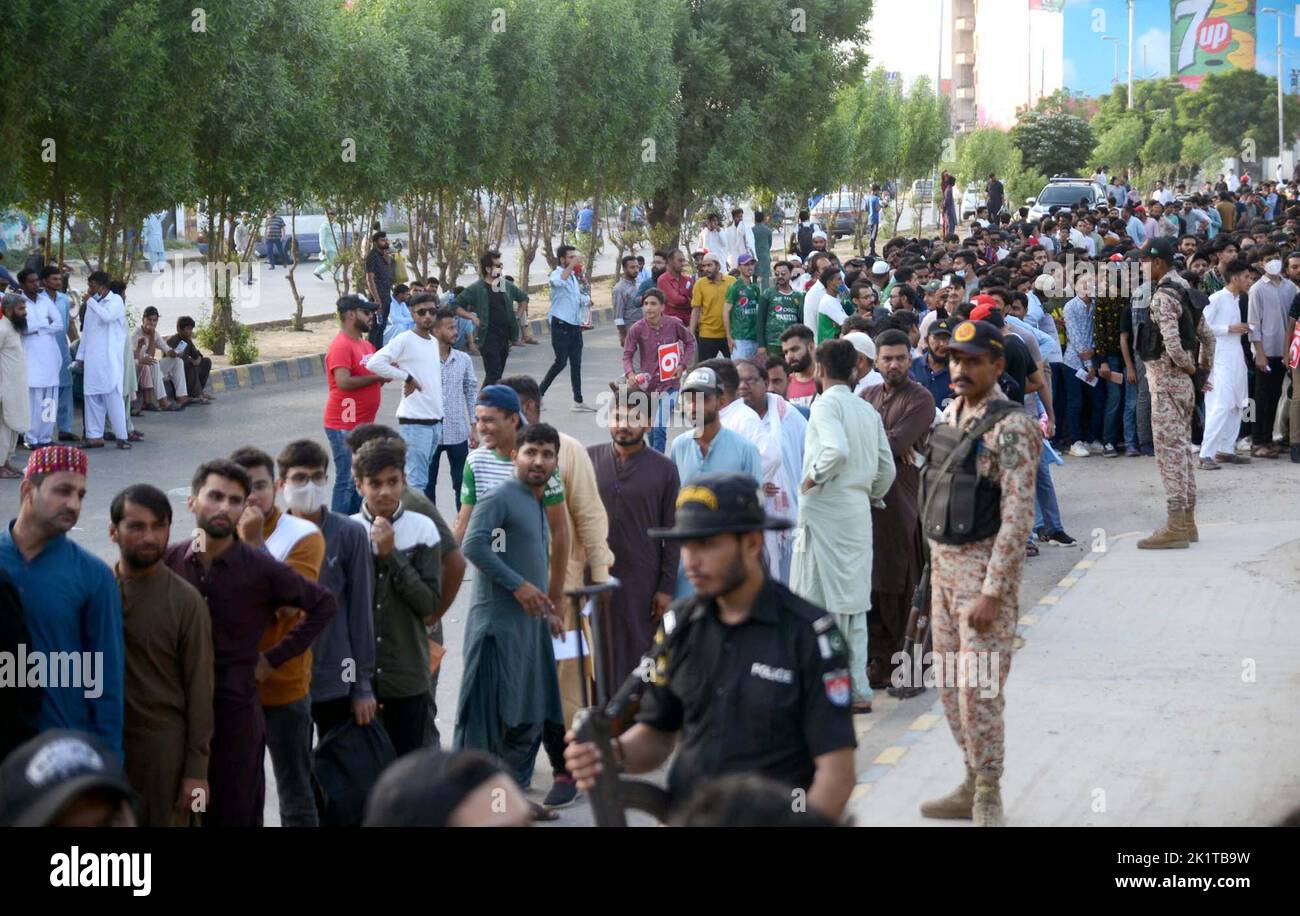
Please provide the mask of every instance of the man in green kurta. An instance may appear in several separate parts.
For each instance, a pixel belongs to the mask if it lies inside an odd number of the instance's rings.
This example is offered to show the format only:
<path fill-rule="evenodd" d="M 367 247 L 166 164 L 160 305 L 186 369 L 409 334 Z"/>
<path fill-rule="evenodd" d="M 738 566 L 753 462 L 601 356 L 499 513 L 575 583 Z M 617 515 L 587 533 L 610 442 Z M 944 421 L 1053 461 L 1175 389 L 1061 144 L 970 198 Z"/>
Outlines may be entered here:
<path fill-rule="evenodd" d="M 562 633 L 562 621 L 548 596 L 548 527 L 543 493 L 558 464 L 559 436 L 552 426 L 538 423 L 521 428 L 511 455 L 516 475 L 502 483 L 476 506 L 463 543 L 464 554 L 479 569 L 465 635 L 464 666 L 454 739 L 455 747 L 479 748 L 500 757 L 523 787 L 529 786 L 546 721 L 564 723 L 551 636 Z"/>

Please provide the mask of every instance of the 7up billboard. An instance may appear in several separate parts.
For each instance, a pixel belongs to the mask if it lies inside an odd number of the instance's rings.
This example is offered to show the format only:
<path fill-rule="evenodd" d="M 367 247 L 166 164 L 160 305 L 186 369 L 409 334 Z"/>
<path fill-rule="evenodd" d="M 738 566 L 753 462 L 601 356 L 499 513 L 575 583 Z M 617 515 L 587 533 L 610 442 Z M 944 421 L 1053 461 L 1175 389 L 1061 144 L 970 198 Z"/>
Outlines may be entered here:
<path fill-rule="evenodd" d="M 1171 30 L 1170 35 L 1171 73 L 1191 89 L 1195 89 L 1206 75 L 1223 72 L 1233 68 L 1253 69 L 1255 65 L 1256 34 L 1256 0 L 1171 0 Z"/>

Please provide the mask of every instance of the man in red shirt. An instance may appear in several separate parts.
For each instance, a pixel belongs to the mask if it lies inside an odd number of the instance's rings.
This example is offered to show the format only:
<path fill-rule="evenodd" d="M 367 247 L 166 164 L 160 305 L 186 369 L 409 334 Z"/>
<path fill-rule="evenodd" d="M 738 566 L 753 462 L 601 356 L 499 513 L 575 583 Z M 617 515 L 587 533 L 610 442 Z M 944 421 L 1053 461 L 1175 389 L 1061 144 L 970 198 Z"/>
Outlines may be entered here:
<path fill-rule="evenodd" d="M 795 324 L 786 329 L 782 334 L 780 340 L 784 357 L 789 369 L 789 376 L 785 397 L 795 406 L 810 407 L 818 393 L 815 375 L 815 354 L 813 346 L 814 336 L 811 329 L 801 324 Z"/>
<path fill-rule="evenodd" d="M 665 295 L 665 314 L 677 319 L 689 327 L 691 312 L 692 278 L 684 273 L 686 258 L 684 253 L 679 249 L 675 249 L 669 255 L 667 268 L 657 281 L 657 286 Z"/>
<path fill-rule="evenodd" d="M 380 386 L 389 380 L 366 370 L 366 363 L 376 348 L 366 339 L 375 319 L 376 306 L 356 295 L 346 295 L 336 301 L 342 329 L 332 342 L 326 356 L 328 395 L 324 413 L 324 428 L 334 456 L 335 478 L 331 504 L 332 511 L 352 515 L 360 510 L 360 496 L 351 479 L 351 454 L 346 443 L 346 434 L 358 425 L 374 422 L 381 400 Z"/>

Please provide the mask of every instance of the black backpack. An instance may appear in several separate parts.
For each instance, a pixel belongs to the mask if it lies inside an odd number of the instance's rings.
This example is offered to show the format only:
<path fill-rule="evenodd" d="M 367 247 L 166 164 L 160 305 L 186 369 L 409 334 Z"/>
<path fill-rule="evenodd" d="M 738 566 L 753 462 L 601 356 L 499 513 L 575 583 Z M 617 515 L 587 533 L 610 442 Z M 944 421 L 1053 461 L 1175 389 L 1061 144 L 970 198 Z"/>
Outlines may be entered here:
<path fill-rule="evenodd" d="M 1175 283 L 1162 281 L 1156 289 L 1172 291 L 1179 299 L 1182 306 L 1178 321 L 1180 342 L 1185 350 L 1192 353 L 1196 343 L 1196 310 L 1187 289 Z M 1164 339 L 1157 321 L 1148 313 L 1148 318 L 1139 325 L 1136 336 L 1136 349 L 1139 356 L 1144 362 L 1152 362 L 1165 353 Z"/>

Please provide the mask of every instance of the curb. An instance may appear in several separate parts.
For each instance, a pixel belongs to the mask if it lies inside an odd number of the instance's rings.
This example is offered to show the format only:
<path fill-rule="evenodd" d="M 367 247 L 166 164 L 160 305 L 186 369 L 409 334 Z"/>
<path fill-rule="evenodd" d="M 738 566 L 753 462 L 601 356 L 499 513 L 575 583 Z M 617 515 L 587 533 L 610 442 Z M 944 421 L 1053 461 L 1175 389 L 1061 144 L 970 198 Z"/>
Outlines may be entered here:
<path fill-rule="evenodd" d="M 215 395 L 319 376 L 323 377 L 325 373 L 325 352 L 311 355 L 287 358 L 213 370 L 209 380 L 209 385 Z M 613 326 L 613 308 L 594 309 L 591 314 L 592 329 Z M 529 328 L 533 336 L 539 338 L 549 336 L 549 324 L 544 318 L 537 318 L 529 320 Z M 331 317 L 327 316 L 305 316 L 303 320 L 308 322 Z M 267 326 L 281 322 L 268 322 Z"/>

